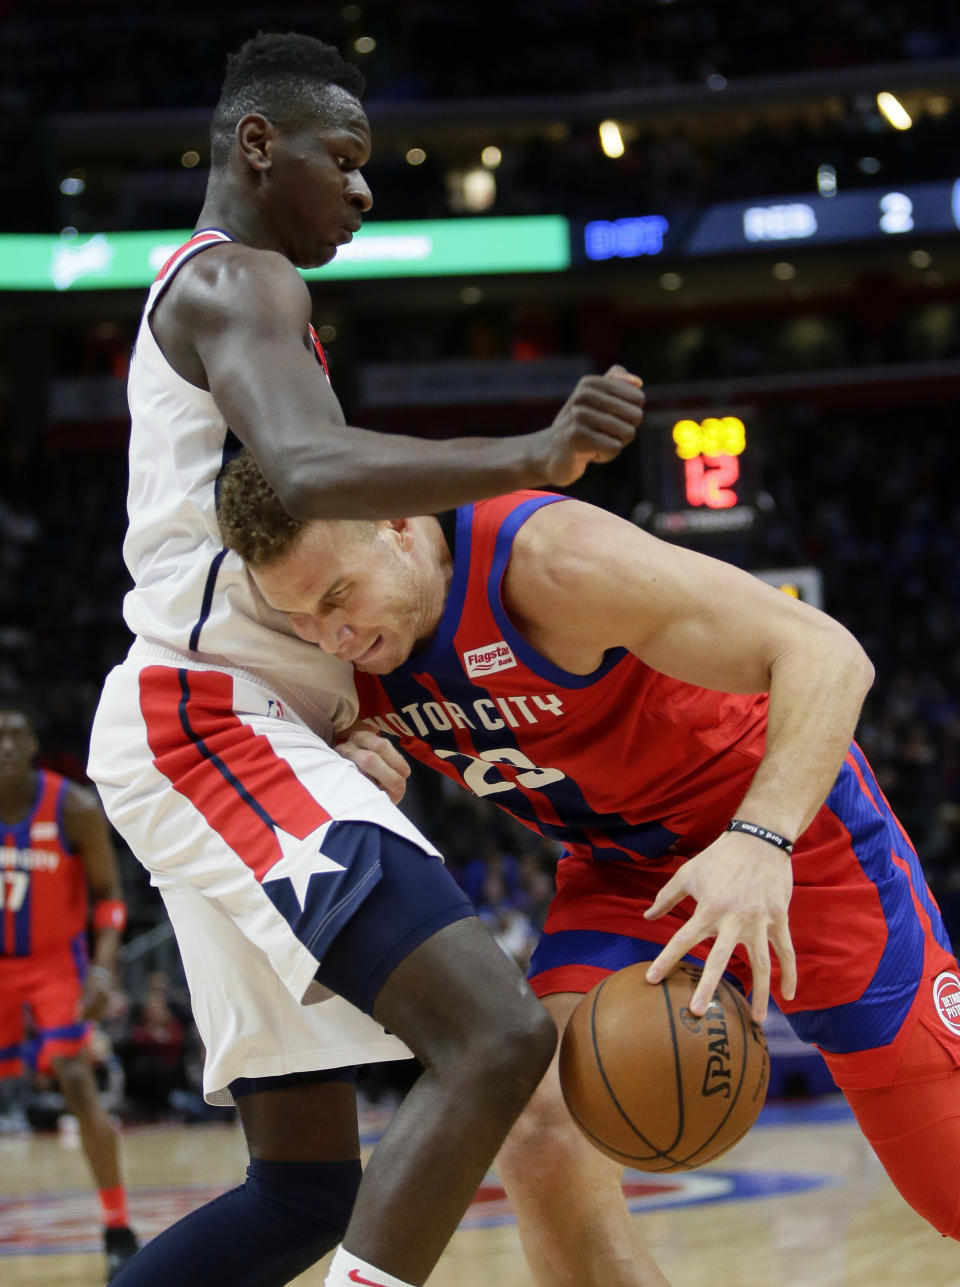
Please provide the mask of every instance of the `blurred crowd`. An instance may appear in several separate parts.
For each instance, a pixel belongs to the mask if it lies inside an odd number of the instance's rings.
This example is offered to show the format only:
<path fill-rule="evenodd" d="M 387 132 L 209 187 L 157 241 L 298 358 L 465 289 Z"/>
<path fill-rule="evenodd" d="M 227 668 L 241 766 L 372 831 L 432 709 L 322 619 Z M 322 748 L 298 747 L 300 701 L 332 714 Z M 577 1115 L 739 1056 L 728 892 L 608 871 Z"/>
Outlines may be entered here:
<path fill-rule="evenodd" d="M 0 29 L 0 132 L 10 163 L 0 178 L 0 228 L 7 231 L 150 229 L 187 226 L 200 203 L 209 163 L 205 121 L 215 102 L 227 53 L 259 28 L 306 30 L 338 45 L 365 73 L 375 146 L 366 173 L 377 200 L 374 217 L 390 219 L 554 213 L 587 219 L 655 213 L 672 215 L 716 201 L 816 192 L 825 167 L 835 191 L 955 177 L 956 95 L 935 81 L 924 91 L 924 66 L 960 54 L 960 18 L 928 0 L 909 5 L 866 0 L 816 0 L 785 6 L 697 0 L 568 0 L 548 6 L 529 0 L 502 6 L 443 5 L 434 0 L 300 7 L 276 5 L 196 6 L 180 16 L 102 2 L 17 5 Z M 910 64 L 917 82 L 907 95 L 914 127 L 901 133 L 882 120 L 873 94 L 835 87 L 814 96 L 758 94 L 736 108 L 725 104 L 724 89 L 744 79 L 868 66 Z M 698 111 L 634 111 L 627 96 L 669 90 L 701 89 L 716 100 Z M 192 115 L 193 125 L 175 127 L 138 133 L 138 113 L 166 110 Z M 610 114 L 622 122 L 624 150 L 620 157 L 603 155 L 596 127 Z M 107 113 L 115 124 L 108 146 L 96 140 L 97 128 L 79 125 L 88 113 Z M 462 129 L 434 128 L 429 113 L 439 100 Z M 396 124 L 413 103 L 420 123 Z M 589 95 L 607 95 L 603 105 L 588 111 Z"/>
<path fill-rule="evenodd" d="M 885 274 L 865 281 L 841 300 L 831 299 L 829 280 L 823 280 L 818 298 L 803 303 L 784 290 L 781 301 L 771 298 L 761 307 L 727 308 L 722 317 L 703 306 L 682 307 L 682 295 L 675 313 L 665 314 L 666 290 L 649 282 L 639 287 L 631 299 L 605 300 L 598 287 L 595 298 L 579 305 L 485 302 L 457 313 L 423 314 L 412 328 L 385 307 L 377 317 L 363 318 L 362 350 L 371 360 L 400 363 L 464 357 L 529 361 L 575 352 L 594 352 L 601 344 L 631 369 L 642 373 L 648 386 L 881 366 L 890 367 L 899 362 L 944 362 L 960 356 L 960 301 L 937 289 L 936 249 L 922 260 L 930 270 L 916 269 L 912 288 Z M 330 353 L 335 362 L 339 355 L 335 344 Z"/>
<path fill-rule="evenodd" d="M 406 147 L 377 147 L 365 172 L 375 195 L 374 218 L 403 219 L 477 214 L 520 215 L 562 213 L 571 218 L 615 218 L 655 213 L 677 216 L 714 202 L 817 193 L 829 172 L 831 193 L 878 186 L 888 190 L 917 181 L 956 178 L 957 165 L 952 143 L 960 114 L 952 97 L 931 93 L 913 105 L 914 125 L 901 134 L 884 123 L 871 96 L 838 97 L 776 110 L 764 105 L 728 113 L 718 100 L 716 113 L 658 118 L 620 122 L 624 151 L 618 158 L 604 155 L 598 136 L 599 114 L 587 120 L 555 123 L 524 138 L 490 125 L 485 142 L 496 145 L 501 160 L 487 176 L 480 205 L 469 205 L 459 179 L 481 161 L 481 147 L 449 144 L 435 152 L 427 146 L 425 159 L 414 168 L 406 160 Z M 136 214 L 143 228 L 155 227 L 162 210 L 141 203 Z"/>
<path fill-rule="evenodd" d="M 421 100 L 571 92 L 588 84 L 594 91 L 704 83 L 711 73 L 730 78 L 944 57 L 960 52 L 960 16 L 934 0 L 801 0 L 789 6 L 728 0 L 721 5 L 700 0 L 564 0 L 545 6 L 537 0 L 490 0 L 484 5 L 448 5 L 439 0 L 375 0 L 319 6 L 251 2 L 186 6 L 175 3 L 160 10 L 109 0 L 47 0 L 40 6 L 12 0 L 6 4 L 0 51 L 7 106 L 49 111 L 175 107 L 214 103 L 226 53 L 257 29 L 300 29 L 342 46 L 363 67 L 372 101 Z"/>
<path fill-rule="evenodd" d="M 821 104 L 774 118 L 761 108 L 716 120 L 709 116 L 621 126 L 625 152 L 615 159 L 603 154 L 598 136 L 599 117 L 582 122 L 557 122 L 524 136 L 491 124 L 481 138 L 466 130 L 463 140 L 433 144 L 414 128 L 401 139 L 380 139 L 372 107 L 376 146 L 364 173 L 375 196 L 373 219 L 449 218 L 458 216 L 558 214 L 587 220 L 658 213 L 680 219 L 692 209 L 727 200 L 816 194 L 824 173 L 829 172 L 832 193 L 870 187 L 889 191 L 916 181 L 956 178 L 955 138 L 960 111 L 951 98 L 932 94 L 908 134 L 897 133 L 880 120 L 874 101 L 832 99 L 830 111 Z M 179 145 L 163 157 L 144 157 L 131 148 L 120 166 L 96 161 L 62 167 L 84 179 L 76 195 L 60 195 L 61 176 L 54 168 L 39 186 L 34 203 L 15 203 L 0 213 L 0 227 L 11 231 L 42 230 L 55 233 L 67 225 L 80 231 L 147 230 L 189 226 L 201 201 L 208 173 L 205 134 L 198 129 L 195 143 L 202 151 L 194 169 L 183 169 Z M 484 168 L 480 159 L 489 145 L 496 148 L 494 168 Z M 414 145 L 418 148 L 416 165 L 407 161 Z"/>

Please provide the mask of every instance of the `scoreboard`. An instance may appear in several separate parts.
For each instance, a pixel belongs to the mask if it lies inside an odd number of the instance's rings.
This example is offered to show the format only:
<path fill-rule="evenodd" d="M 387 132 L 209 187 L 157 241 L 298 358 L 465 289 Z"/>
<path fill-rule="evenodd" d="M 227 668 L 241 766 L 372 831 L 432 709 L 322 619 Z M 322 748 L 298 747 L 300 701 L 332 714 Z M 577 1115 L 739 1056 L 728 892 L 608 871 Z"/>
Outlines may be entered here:
<path fill-rule="evenodd" d="M 656 414 L 646 418 L 643 429 L 645 498 L 651 508 L 650 526 L 657 535 L 680 540 L 717 535 L 743 535 L 749 533 L 756 522 L 759 485 L 759 463 L 755 435 L 744 413 L 730 410 L 702 417 Z"/>
<path fill-rule="evenodd" d="M 771 503 L 761 491 L 760 444 L 752 410 L 742 407 L 718 408 L 710 415 L 654 412 L 646 416 L 641 430 L 643 449 L 643 501 L 634 511 L 634 521 L 652 530 L 656 535 L 675 543 L 713 546 L 752 535 L 760 514 Z M 752 574 L 785 593 L 816 608 L 823 608 L 823 578 L 819 567 L 798 567 L 754 569 Z M 751 567 L 751 558 L 740 565 Z"/>

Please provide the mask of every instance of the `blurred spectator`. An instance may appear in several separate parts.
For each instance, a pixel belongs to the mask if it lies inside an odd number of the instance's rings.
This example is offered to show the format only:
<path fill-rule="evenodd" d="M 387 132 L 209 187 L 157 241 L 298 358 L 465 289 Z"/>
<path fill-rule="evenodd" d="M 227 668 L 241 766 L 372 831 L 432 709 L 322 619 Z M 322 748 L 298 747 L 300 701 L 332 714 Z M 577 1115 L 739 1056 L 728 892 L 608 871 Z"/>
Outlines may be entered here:
<path fill-rule="evenodd" d="M 489 863 L 478 897 L 474 900 L 480 917 L 488 927 L 498 945 L 516 964 L 525 973 L 539 933 L 528 916 L 519 905 L 519 889 L 510 890 L 502 866 L 496 863 Z"/>
<path fill-rule="evenodd" d="M 706 83 L 709 76 L 736 77 L 951 56 L 960 44 L 960 19 L 950 7 L 927 0 L 896 6 L 873 0 L 848 0 L 842 5 L 800 0 L 790 8 L 729 0 L 720 5 L 703 0 L 641 5 L 634 0 L 566 0 L 548 10 L 537 0 L 491 0 L 480 23 L 472 7 L 441 4 L 434 0 L 366 0 L 362 7 L 270 5 L 270 28 L 303 30 L 357 53 L 355 41 L 366 36 L 366 51 L 358 56 L 375 101 L 568 93 L 576 86 L 608 90 Z M 9 4 L 0 44 L 7 111 L 44 107 L 53 112 L 213 104 L 225 54 L 264 23 L 264 6 L 173 6 L 162 13 L 104 1 L 86 6 L 49 2 L 39 10 L 20 1 Z"/>
<path fill-rule="evenodd" d="M 131 1007 L 127 1031 L 122 1044 L 128 1098 L 138 1114 L 148 1117 L 164 1116 L 171 1110 L 171 1092 L 188 1090 L 188 1061 L 191 1019 L 189 1011 L 172 998 L 168 976 L 164 972 L 156 971 L 147 975 L 141 998 Z"/>
<path fill-rule="evenodd" d="M 491 836 L 480 856 L 470 860 L 458 875 L 458 882 L 476 905 L 489 904 L 495 891 L 498 901 L 508 900 L 516 901 L 519 888 L 519 873 L 517 859 L 511 854 L 504 851 Z"/>

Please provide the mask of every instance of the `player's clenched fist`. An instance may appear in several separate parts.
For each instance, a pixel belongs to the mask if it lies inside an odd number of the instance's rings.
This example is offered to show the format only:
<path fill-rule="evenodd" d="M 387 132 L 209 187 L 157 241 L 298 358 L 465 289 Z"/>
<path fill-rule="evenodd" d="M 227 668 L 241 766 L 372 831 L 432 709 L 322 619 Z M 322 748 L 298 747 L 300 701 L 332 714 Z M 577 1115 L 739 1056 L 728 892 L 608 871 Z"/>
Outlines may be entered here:
<path fill-rule="evenodd" d="M 589 463 L 612 460 L 632 441 L 642 420 L 645 400 L 641 379 L 619 366 L 613 366 L 602 376 L 593 375 L 582 377 L 550 427 L 541 434 L 547 455 L 545 481 L 551 486 L 565 486 L 580 477 Z"/>

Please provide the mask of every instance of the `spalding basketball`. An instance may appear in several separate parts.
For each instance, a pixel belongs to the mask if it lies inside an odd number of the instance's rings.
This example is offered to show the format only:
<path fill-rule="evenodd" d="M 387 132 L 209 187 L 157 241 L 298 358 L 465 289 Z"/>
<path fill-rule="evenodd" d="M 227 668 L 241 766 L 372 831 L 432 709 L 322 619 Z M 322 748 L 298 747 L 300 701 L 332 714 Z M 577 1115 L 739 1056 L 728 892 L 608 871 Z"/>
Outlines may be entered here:
<path fill-rule="evenodd" d="M 582 999 L 571 1016 L 560 1046 L 560 1076 L 564 1099 L 577 1125 L 597 1148 L 625 1166 L 652 1172 L 692 1169 L 714 1159 L 736 1144 L 753 1125 L 763 1104 L 769 1080 L 769 1055 L 762 1030 L 753 1020 L 743 995 L 723 979 L 702 1018 L 693 1014 L 688 1007 L 700 978 L 700 970 L 683 962 L 660 984 L 651 986 L 644 977 L 649 963 L 641 962 L 607 976 Z"/>

